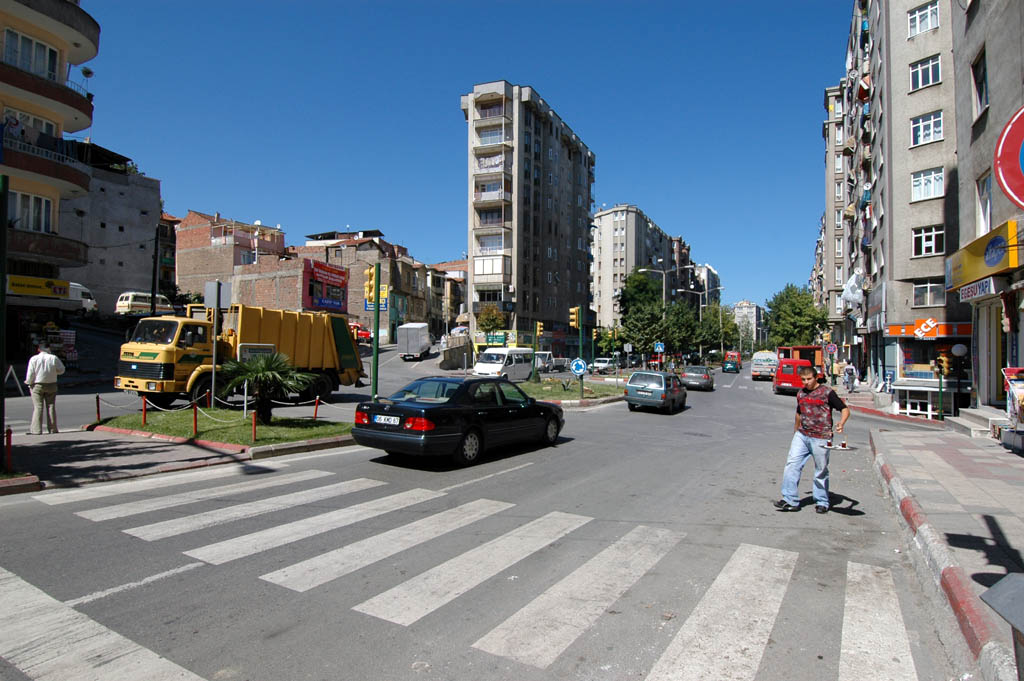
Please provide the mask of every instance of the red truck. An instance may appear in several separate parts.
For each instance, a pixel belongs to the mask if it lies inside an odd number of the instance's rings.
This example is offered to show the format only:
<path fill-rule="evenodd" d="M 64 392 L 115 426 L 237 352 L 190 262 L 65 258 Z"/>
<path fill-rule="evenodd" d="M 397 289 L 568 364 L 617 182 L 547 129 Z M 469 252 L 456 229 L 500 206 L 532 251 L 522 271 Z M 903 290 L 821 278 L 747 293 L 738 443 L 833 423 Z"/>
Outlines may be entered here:
<path fill-rule="evenodd" d="M 824 380 L 824 371 L 823 350 L 821 346 L 817 345 L 805 345 L 801 346 L 781 346 L 777 348 L 777 352 L 779 360 L 786 359 L 803 359 L 807 360 L 815 367 L 819 374 L 819 380 Z"/>

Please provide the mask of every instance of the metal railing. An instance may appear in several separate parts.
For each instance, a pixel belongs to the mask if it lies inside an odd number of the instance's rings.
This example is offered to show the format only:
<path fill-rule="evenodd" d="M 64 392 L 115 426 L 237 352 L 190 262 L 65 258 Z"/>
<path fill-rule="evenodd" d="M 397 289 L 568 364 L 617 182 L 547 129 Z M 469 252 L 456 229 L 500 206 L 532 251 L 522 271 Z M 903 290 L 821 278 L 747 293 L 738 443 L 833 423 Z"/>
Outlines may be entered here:
<path fill-rule="evenodd" d="M 73 168 L 85 174 L 90 175 L 91 173 L 89 166 L 77 160 L 63 154 L 18 140 L 12 137 L 4 136 L 3 143 L 4 148 L 24 153 L 59 163 Z"/>
<path fill-rule="evenodd" d="M 58 77 L 56 73 L 40 73 L 34 70 L 25 68 L 20 62 L 18 49 L 10 51 L 3 50 L 0 46 L 0 61 L 6 64 L 37 77 L 50 81 L 74 91 L 84 97 L 89 98 L 90 94 L 83 85 L 67 80 Z"/>

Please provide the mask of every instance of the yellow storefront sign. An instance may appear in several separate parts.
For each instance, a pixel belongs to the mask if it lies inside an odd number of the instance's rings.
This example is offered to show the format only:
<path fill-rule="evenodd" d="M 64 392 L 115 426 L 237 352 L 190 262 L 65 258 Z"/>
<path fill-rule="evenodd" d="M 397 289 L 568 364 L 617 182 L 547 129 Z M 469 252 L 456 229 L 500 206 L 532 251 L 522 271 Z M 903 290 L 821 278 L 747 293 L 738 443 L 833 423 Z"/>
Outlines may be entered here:
<path fill-rule="evenodd" d="M 947 290 L 954 290 L 989 276 L 1003 273 L 1017 269 L 1020 265 L 1017 225 L 1017 221 L 1011 220 L 992 230 L 946 258 L 945 265 L 945 284 Z"/>
<path fill-rule="evenodd" d="M 17 275 L 8 275 L 7 293 L 14 295 L 22 295 L 53 298 L 69 298 L 69 281 Z"/>

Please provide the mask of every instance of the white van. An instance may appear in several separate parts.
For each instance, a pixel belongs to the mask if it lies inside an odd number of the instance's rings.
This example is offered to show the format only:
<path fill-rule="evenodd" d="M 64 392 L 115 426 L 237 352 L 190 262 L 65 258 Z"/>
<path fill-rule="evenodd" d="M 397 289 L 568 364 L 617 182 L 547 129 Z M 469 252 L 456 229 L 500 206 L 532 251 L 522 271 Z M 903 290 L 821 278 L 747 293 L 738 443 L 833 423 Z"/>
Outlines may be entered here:
<path fill-rule="evenodd" d="M 535 353 L 536 359 L 536 367 L 538 372 L 551 372 L 554 367 L 554 359 L 552 353 L 549 351 L 538 351 Z"/>
<path fill-rule="evenodd" d="M 516 348 L 494 347 L 485 350 L 480 354 L 473 368 L 473 374 L 479 376 L 500 376 L 512 381 L 529 380 L 532 370 L 533 351 L 528 348 Z"/>
<path fill-rule="evenodd" d="M 77 313 L 86 316 L 95 316 L 98 312 L 98 308 L 96 300 L 90 290 L 82 285 L 75 282 L 69 282 L 69 300 L 81 301 L 81 309 L 76 310 Z"/>
<path fill-rule="evenodd" d="M 151 294 L 146 292 L 124 292 L 119 296 L 115 306 L 115 313 L 121 315 L 149 315 L 151 307 Z M 156 315 L 174 314 L 174 309 L 170 302 L 165 296 L 158 294 L 156 298 Z"/>

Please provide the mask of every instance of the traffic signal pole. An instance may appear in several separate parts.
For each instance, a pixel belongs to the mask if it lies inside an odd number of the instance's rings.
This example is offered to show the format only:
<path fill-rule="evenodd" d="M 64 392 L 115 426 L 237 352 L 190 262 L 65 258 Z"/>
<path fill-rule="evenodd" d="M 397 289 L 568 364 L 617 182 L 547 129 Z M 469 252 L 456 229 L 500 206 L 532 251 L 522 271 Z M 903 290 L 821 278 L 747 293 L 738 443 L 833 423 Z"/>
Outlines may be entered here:
<path fill-rule="evenodd" d="M 577 324 L 579 339 L 579 344 L 580 354 L 582 357 L 583 351 L 583 326 L 581 322 Z M 584 375 L 581 373 L 579 382 L 580 398 L 581 402 L 584 398 Z"/>
<path fill-rule="evenodd" d="M 379 339 L 380 309 L 379 297 L 380 263 L 378 262 L 373 265 L 373 278 L 372 282 L 373 286 L 374 325 L 373 344 L 372 367 L 372 383 L 371 387 L 372 399 L 375 403 L 378 398 Z"/>

